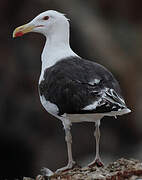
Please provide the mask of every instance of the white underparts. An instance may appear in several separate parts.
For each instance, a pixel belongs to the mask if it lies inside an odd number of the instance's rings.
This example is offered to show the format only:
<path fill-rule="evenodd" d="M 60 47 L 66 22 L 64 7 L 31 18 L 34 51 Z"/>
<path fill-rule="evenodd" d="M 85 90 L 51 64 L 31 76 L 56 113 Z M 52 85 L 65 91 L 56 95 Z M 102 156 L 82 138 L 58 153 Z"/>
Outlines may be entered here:
<path fill-rule="evenodd" d="M 39 97 L 41 98 L 40 99 L 43 106 L 46 110 L 46 111 L 55 116 L 58 114 L 59 110 L 57 106 L 49 101 L 47 101 L 43 95 Z"/>

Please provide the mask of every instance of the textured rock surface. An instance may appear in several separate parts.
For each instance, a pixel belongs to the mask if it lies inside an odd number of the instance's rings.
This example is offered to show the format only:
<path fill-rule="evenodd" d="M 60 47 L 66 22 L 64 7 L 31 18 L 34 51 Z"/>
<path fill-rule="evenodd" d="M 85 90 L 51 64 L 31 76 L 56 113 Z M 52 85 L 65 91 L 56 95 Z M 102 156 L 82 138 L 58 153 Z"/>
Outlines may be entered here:
<path fill-rule="evenodd" d="M 48 180 L 46 179 L 55 180 L 96 180 L 124 180 L 122 179 L 131 180 L 142 180 L 142 164 L 140 161 L 132 159 L 128 160 L 123 158 L 120 159 L 107 165 L 107 166 L 99 168 L 98 167 L 88 168 L 89 167 L 81 168 L 75 168 L 75 169 L 60 173 L 56 174 L 55 174 L 49 178 L 45 176 L 39 175 L 34 179 L 29 178 L 25 178 L 22 180 Z"/>

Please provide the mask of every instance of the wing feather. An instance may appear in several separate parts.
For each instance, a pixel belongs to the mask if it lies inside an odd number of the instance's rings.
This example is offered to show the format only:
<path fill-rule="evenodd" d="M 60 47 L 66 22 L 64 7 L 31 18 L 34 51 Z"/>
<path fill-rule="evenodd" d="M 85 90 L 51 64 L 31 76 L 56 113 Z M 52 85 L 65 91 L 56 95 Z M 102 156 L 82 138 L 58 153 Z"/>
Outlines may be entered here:
<path fill-rule="evenodd" d="M 44 75 L 44 79 L 40 82 L 39 87 L 40 94 L 44 96 L 46 100 L 50 101 L 52 103 L 56 104 L 59 109 L 59 115 L 66 113 L 70 114 L 91 113 L 102 113 L 114 111 L 117 111 L 126 107 L 125 103 L 121 95 L 121 91 L 118 82 L 108 70 L 99 64 L 78 58 L 71 58 L 67 60 L 66 59 L 62 60 L 53 66 L 45 70 Z"/>

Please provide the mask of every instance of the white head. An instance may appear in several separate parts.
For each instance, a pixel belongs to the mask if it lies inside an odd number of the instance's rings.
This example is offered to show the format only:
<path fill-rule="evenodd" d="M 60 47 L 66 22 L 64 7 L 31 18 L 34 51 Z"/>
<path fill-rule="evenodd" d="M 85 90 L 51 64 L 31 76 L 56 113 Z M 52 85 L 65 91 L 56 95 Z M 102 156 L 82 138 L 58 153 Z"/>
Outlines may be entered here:
<path fill-rule="evenodd" d="M 40 33 L 44 35 L 48 38 L 52 38 L 52 37 L 56 36 L 57 39 L 57 35 L 61 38 L 67 36 L 68 36 L 67 38 L 69 38 L 69 23 L 67 18 L 63 14 L 53 10 L 49 10 L 40 14 L 33 19 L 33 20 L 26 24 L 15 29 L 13 33 L 13 37 L 16 37 L 24 35 L 25 33 L 34 32 Z"/>
<path fill-rule="evenodd" d="M 70 47 L 69 42 L 69 24 L 68 20 L 63 14 L 53 10 L 49 10 L 47 11 L 42 13 L 35 17 L 33 20 L 26 24 L 22 26 L 16 28 L 13 33 L 13 37 L 18 37 L 30 32 L 35 32 L 43 34 L 46 38 L 47 40 L 44 47 L 41 58 L 42 62 L 42 69 L 46 68 L 44 67 L 49 67 L 53 65 L 58 61 L 61 59 L 71 56 L 77 56 L 72 50 Z"/>

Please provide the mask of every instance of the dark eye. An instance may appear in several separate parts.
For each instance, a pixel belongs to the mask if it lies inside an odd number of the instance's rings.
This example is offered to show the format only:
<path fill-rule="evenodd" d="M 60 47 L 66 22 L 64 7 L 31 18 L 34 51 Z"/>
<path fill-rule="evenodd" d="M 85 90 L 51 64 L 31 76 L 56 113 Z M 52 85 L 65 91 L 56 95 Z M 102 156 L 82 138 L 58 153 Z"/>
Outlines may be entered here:
<path fill-rule="evenodd" d="M 41 19 L 46 20 L 50 19 L 49 18 L 49 16 L 45 16 Z"/>

